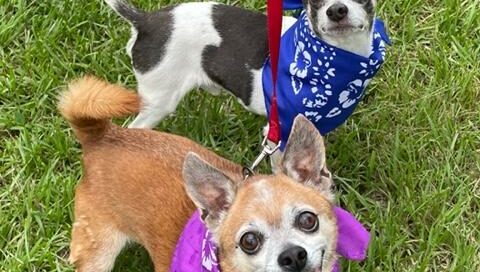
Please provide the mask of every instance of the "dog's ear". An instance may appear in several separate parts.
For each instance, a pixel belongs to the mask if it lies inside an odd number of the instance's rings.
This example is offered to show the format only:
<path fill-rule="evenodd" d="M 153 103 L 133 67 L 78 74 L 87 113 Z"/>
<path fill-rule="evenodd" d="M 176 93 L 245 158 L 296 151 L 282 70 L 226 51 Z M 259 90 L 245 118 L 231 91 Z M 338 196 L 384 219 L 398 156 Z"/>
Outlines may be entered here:
<path fill-rule="evenodd" d="M 233 201 L 235 193 L 235 189 L 234 182 L 222 172 L 205 161 L 194 153 L 188 153 L 185 159 L 183 170 L 183 176 L 187 193 L 200 211 L 202 218 L 210 230 L 215 230 L 221 220 L 231 205 Z"/>
<path fill-rule="evenodd" d="M 298 115 L 295 119 L 285 150 L 281 163 L 282 172 L 297 181 L 313 187 L 326 195 L 329 199 L 333 200 L 332 185 L 332 176 L 326 165 L 326 153 L 323 138 L 316 128 L 307 118 L 302 115 Z"/>

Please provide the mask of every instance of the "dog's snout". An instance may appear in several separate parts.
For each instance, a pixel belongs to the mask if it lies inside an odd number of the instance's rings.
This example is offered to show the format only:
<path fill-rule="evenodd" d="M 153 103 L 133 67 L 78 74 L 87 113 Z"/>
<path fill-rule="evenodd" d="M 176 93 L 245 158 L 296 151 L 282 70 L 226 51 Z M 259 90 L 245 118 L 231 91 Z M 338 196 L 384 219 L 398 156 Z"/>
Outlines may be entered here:
<path fill-rule="evenodd" d="M 329 19 L 333 21 L 338 22 L 345 18 L 348 14 L 348 7 L 345 5 L 341 3 L 336 3 L 334 4 L 328 8 L 326 12 Z"/>
<path fill-rule="evenodd" d="M 295 272 L 300 271 L 306 266 L 307 260 L 307 254 L 306 250 L 302 247 L 298 246 L 294 246 L 287 249 L 280 254 L 278 258 L 278 262 L 280 266 L 284 271 Z"/>

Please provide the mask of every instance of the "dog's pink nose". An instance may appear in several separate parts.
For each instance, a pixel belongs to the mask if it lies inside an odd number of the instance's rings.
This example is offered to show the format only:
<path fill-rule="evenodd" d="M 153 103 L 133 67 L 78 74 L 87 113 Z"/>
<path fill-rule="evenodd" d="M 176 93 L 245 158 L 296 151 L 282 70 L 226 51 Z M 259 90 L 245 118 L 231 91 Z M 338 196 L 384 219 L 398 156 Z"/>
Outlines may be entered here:
<path fill-rule="evenodd" d="M 329 19 L 333 21 L 338 22 L 340 21 L 348 15 L 348 8 L 346 5 L 339 3 L 335 3 L 337 4 L 334 4 L 327 9 L 326 13 Z"/>

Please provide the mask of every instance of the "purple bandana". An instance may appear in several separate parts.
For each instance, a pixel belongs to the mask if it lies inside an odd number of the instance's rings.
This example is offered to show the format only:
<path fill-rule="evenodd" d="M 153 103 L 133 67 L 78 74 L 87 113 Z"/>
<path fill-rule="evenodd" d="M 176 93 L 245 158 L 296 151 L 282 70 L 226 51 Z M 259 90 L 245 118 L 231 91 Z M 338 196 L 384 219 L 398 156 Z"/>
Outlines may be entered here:
<path fill-rule="evenodd" d="M 170 270 L 172 272 L 220 272 L 219 263 L 216 254 L 216 247 L 211 238 L 211 234 L 201 220 L 198 211 L 193 214 L 188 222 L 181 235 L 178 241 L 173 257 Z M 370 237 L 369 233 L 355 217 L 345 210 L 339 207 L 335 207 L 334 211 L 336 215 L 338 228 L 337 253 L 348 260 L 361 261 L 365 259 Z M 339 271 L 339 265 L 337 261 L 333 270 L 335 272 Z"/>

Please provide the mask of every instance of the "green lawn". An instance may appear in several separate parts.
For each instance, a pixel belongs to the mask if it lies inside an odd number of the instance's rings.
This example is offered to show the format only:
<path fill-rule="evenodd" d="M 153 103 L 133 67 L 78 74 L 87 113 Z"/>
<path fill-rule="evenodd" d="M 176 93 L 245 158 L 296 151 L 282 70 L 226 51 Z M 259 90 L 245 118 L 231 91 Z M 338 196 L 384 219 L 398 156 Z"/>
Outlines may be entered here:
<path fill-rule="evenodd" d="M 362 263 L 344 263 L 345 271 L 480 271 L 480 0 L 452 0 L 436 1 L 406 0 L 402 1 L 380 1 L 379 15 L 386 21 L 393 43 L 383 70 L 373 81 L 363 102 L 347 123 L 327 137 L 329 167 L 335 174 L 339 203 L 356 214 L 372 231 L 373 237 L 368 259 Z M 69 128 L 56 109 L 56 98 L 68 80 L 90 73 L 135 87 L 136 83 L 124 47 L 130 35 L 129 26 L 100 1 L 51 1 L 0 0 L 0 271 L 73 271 L 72 267 L 66 262 L 72 221 L 72 202 L 75 186 L 81 174 L 80 149 Z M 249 163 L 257 153 L 261 129 L 266 119 L 247 112 L 229 96 L 214 97 L 195 91 L 182 102 L 175 115 L 163 121 L 158 129 L 184 135 L 239 163 Z M 151 265 L 145 252 L 135 245 L 122 254 L 115 271 L 151 271 Z M 175 2 L 136 0 L 136 5 L 149 10 Z M 265 10 L 265 2 L 257 0 L 229 2 L 253 9 Z"/>

